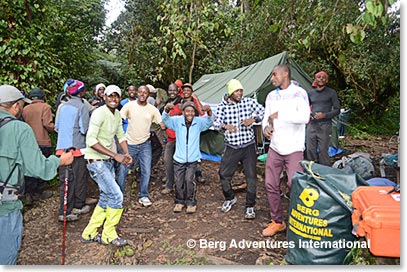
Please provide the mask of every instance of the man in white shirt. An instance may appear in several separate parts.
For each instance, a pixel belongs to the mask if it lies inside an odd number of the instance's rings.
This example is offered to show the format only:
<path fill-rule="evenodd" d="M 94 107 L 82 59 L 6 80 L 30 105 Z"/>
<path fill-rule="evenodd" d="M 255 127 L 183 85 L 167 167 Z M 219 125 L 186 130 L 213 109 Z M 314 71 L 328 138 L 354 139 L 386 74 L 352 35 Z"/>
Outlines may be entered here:
<path fill-rule="evenodd" d="M 293 174 L 297 171 L 303 171 L 299 163 L 303 158 L 303 152 L 305 148 L 305 128 L 309 120 L 310 110 L 307 93 L 304 89 L 294 84 L 290 81 L 290 68 L 286 65 L 278 65 L 273 69 L 271 80 L 276 89 L 269 93 L 266 99 L 265 106 L 265 114 L 262 122 L 262 126 L 264 134 L 270 140 L 270 144 L 266 162 L 265 181 L 266 190 L 269 204 L 271 220 L 267 228 L 263 230 L 263 236 L 272 236 L 277 233 L 286 229 L 286 225 L 283 219 L 281 204 L 280 185 L 280 176 L 284 166 L 288 179 L 287 184 L 290 189 Z"/>

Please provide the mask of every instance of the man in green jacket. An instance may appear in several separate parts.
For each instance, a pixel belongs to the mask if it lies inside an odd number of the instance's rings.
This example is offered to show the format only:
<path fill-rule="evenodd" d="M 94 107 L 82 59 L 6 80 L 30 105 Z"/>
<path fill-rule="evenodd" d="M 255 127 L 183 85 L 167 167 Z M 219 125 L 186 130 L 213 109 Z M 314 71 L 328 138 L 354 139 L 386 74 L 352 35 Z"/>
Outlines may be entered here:
<path fill-rule="evenodd" d="M 46 180 L 50 180 L 56 176 L 59 165 L 68 165 L 72 163 L 73 157 L 70 152 L 61 154 L 61 159 L 53 155 L 47 158 L 43 155 L 38 145 L 34 134 L 30 126 L 23 122 L 16 120 L 20 118 L 23 110 L 24 103 L 30 103 L 31 101 L 23 96 L 18 89 L 10 85 L 0 85 L 0 120 L 13 119 L 0 127 L 0 192 L 2 191 L 0 202 L 0 265 L 16 265 L 18 254 L 21 244 L 23 229 L 23 219 L 21 211 L 23 205 L 17 195 L 24 182 L 24 176 L 29 176 Z"/>

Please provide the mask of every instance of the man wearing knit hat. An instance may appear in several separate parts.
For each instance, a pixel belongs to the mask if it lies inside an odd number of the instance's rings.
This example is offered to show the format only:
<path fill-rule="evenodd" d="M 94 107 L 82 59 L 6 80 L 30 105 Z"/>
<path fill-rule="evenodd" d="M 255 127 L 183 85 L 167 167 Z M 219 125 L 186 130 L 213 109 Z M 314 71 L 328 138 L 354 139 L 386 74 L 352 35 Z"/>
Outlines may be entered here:
<path fill-rule="evenodd" d="M 312 85 L 315 88 L 308 92 L 309 101 L 312 109 L 310 121 L 306 129 L 306 152 L 307 160 L 314 161 L 327 166 L 332 166 L 328 154 L 328 150 L 331 143 L 332 125 L 332 118 L 336 116 L 340 113 L 340 103 L 336 91 L 326 86 L 328 79 L 327 72 L 321 71 L 315 74 L 315 80 Z"/>
<path fill-rule="evenodd" d="M 228 212 L 237 201 L 234 191 L 231 185 L 231 181 L 239 162 L 242 162 L 247 185 L 245 219 L 255 219 L 255 214 L 254 205 L 255 205 L 257 185 L 256 163 L 257 159 L 257 151 L 253 127 L 253 123 L 261 122 L 264 115 L 264 107 L 252 98 L 243 97 L 243 87 L 239 80 L 233 79 L 227 83 L 227 93 L 218 107 L 216 113 L 216 118 L 213 125 L 215 129 L 223 130 L 225 135 L 225 150 L 221 161 L 219 173 L 223 194 L 226 200 L 221 209 L 222 212 Z"/>
<path fill-rule="evenodd" d="M 78 80 L 70 80 L 66 89 L 66 95 L 70 97 L 68 101 L 60 105 L 58 114 L 55 123 L 55 129 L 58 133 L 56 152 L 57 155 L 61 154 L 64 149 L 75 148 L 74 155 L 74 160 L 72 166 L 68 168 L 68 188 L 67 221 L 74 221 L 79 219 L 79 215 L 90 212 L 90 206 L 85 204 L 86 199 L 88 174 L 84 157 L 82 151 L 86 146 L 85 138 L 89 124 L 89 111 L 83 100 L 86 94 L 84 83 Z M 60 204 L 58 220 L 63 222 L 64 206 L 64 195 L 65 167 L 60 167 L 59 171 L 60 187 Z"/>
<path fill-rule="evenodd" d="M 197 166 L 201 156 L 199 146 L 201 132 L 209 129 L 213 122 L 212 110 L 208 104 L 203 107 L 203 111 L 207 113 L 207 117 L 203 117 L 195 116 L 196 110 L 195 102 L 189 101 L 182 104 L 183 116 L 176 116 L 170 117 L 170 111 L 174 108 L 174 104 L 168 103 L 165 107 L 162 119 L 165 125 L 169 128 L 175 131 L 176 139 L 175 152 L 173 156 L 173 160 L 175 187 L 175 206 L 173 211 L 177 213 L 181 212 L 186 205 L 186 213 L 195 213 L 197 204 L 196 195 L 196 184 L 194 178 Z"/>
<path fill-rule="evenodd" d="M 97 108 L 103 105 L 104 105 L 105 101 L 104 100 L 104 94 L 106 87 L 103 83 L 100 83 L 96 85 L 94 91 L 94 96 L 90 99 L 88 101 L 91 105 Z"/>
<path fill-rule="evenodd" d="M 44 91 L 40 88 L 32 88 L 29 93 L 32 103 L 24 107 L 22 115 L 24 120 L 33 130 L 38 144 L 43 155 L 48 158 L 54 152 L 49 134 L 50 133 L 54 133 L 54 125 L 51 107 L 44 101 L 45 97 Z M 52 191 L 45 191 L 46 181 L 38 178 L 30 177 L 25 177 L 25 205 L 32 205 L 34 201 L 37 201 L 41 199 L 46 199 L 52 196 Z"/>

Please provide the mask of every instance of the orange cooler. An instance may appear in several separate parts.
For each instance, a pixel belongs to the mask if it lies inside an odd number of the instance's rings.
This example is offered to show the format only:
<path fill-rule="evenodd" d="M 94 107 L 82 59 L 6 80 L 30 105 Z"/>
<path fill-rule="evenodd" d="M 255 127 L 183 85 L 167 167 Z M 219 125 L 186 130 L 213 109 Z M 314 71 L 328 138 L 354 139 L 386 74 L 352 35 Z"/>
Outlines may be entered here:
<path fill-rule="evenodd" d="M 357 236 L 366 237 L 366 241 L 370 241 L 370 250 L 373 255 L 388 257 L 400 257 L 400 192 L 388 194 L 386 194 L 394 188 L 391 186 L 359 186 L 352 194 L 352 202 L 354 209 L 352 216 L 352 221 L 353 229 Z"/>

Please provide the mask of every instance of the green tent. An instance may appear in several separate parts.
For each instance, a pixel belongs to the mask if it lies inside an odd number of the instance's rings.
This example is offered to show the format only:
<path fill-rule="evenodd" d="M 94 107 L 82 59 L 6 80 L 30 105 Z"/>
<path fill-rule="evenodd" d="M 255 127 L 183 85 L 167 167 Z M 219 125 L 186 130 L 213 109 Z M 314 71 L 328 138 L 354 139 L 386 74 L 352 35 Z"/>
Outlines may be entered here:
<path fill-rule="evenodd" d="M 194 91 L 202 102 L 210 104 L 216 104 L 220 103 L 227 90 L 226 83 L 233 78 L 238 79 L 242 84 L 244 88 L 244 96 L 251 97 L 257 96 L 258 101 L 263 104 L 268 93 L 276 88 L 271 84 L 271 73 L 274 67 L 281 64 L 289 64 L 291 71 L 291 78 L 299 83 L 301 87 L 307 90 L 311 89 L 312 78 L 310 78 L 300 66 L 293 59 L 289 57 L 286 51 L 250 65 L 233 70 L 220 73 L 203 75 L 198 81 L 193 84 Z"/>
<path fill-rule="evenodd" d="M 244 96 L 251 97 L 257 97 L 257 100 L 264 105 L 267 94 L 275 88 L 271 82 L 271 73 L 274 67 L 281 64 L 289 64 L 291 72 L 291 79 L 296 81 L 306 90 L 311 90 L 311 86 L 312 80 L 298 64 L 293 59 L 289 57 L 286 51 L 250 65 L 233 70 L 220 73 L 203 75 L 198 81 L 193 84 L 194 92 L 204 104 L 209 104 L 215 108 L 221 101 L 227 90 L 226 83 L 233 78 L 240 80 L 244 88 Z M 221 155 L 224 145 L 223 134 L 217 131 L 209 131 L 201 135 L 200 149 L 206 154 Z M 258 146 L 260 151 L 262 145 L 262 139 L 257 139 Z M 261 137 L 261 133 L 256 133 L 256 137 Z"/>

